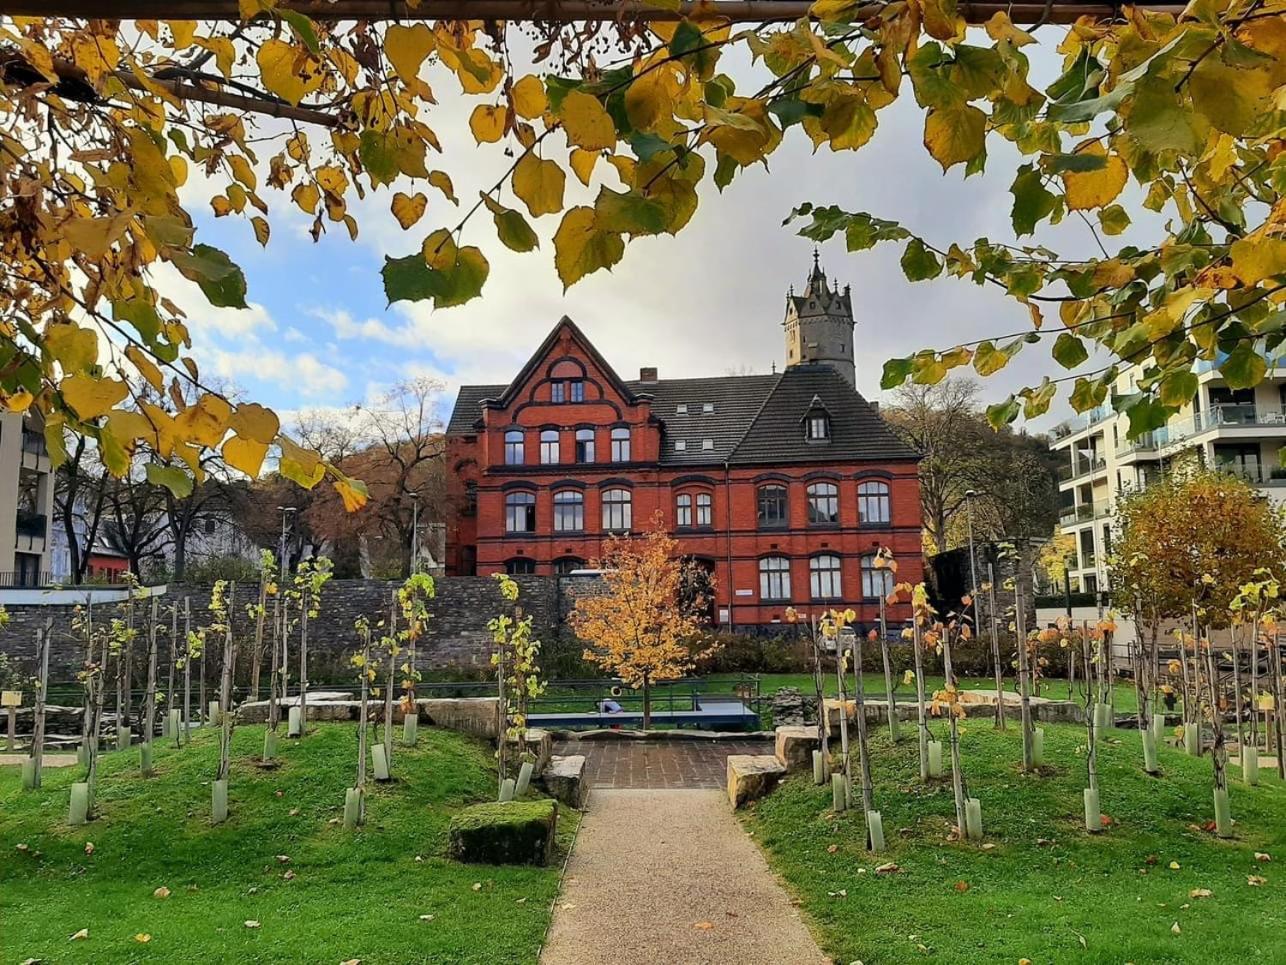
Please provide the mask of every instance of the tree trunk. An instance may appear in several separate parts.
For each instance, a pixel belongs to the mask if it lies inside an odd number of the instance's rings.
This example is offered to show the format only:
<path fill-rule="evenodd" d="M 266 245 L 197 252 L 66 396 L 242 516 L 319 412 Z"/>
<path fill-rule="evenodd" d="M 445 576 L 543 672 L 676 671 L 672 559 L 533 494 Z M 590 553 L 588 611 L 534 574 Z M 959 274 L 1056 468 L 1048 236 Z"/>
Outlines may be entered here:
<path fill-rule="evenodd" d="M 1237 632 L 1238 628 L 1235 624 L 1229 628 L 1232 647 L 1233 671 L 1234 704 L 1236 735 L 1239 749 L 1245 749 L 1245 736 L 1243 722 L 1243 699 L 1241 683 L 1240 662 L 1240 644 Z"/>
<path fill-rule="evenodd" d="M 1022 765 L 1024 771 L 1029 772 L 1034 769 L 1034 730 L 1030 705 L 1031 691 L 1030 661 L 1027 649 L 1027 636 L 1025 624 L 1025 612 L 1021 586 L 1020 576 L 1015 574 L 1015 622 L 1017 653 L 1019 665 L 1020 700 L 1020 714 L 1022 737 Z"/>
<path fill-rule="evenodd" d="M 835 662 L 836 673 L 839 727 L 841 739 L 841 768 L 844 780 L 845 807 L 851 806 L 852 788 L 851 759 L 847 715 L 847 688 L 845 682 L 843 640 L 837 636 L 835 640 L 836 645 Z"/>
<path fill-rule="evenodd" d="M 927 782 L 929 778 L 929 757 L 928 753 L 929 735 L 927 719 L 922 652 L 921 631 L 918 616 L 913 615 L 913 652 L 917 694 L 917 724 L 918 730 L 920 777 L 922 782 Z"/>
<path fill-rule="evenodd" d="M 307 728 L 306 724 L 307 716 L 306 700 L 308 688 L 308 672 L 307 663 L 308 659 L 307 638 L 309 619 L 309 613 L 311 606 L 308 589 L 306 586 L 301 601 L 301 625 L 299 663 L 300 683 L 299 681 L 300 735 L 301 740 L 306 734 Z"/>
<path fill-rule="evenodd" d="M 250 690 L 249 699 L 256 702 L 259 698 L 263 643 L 267 593 L 266 577 L 261 577 L 256 619 L 250 676 Z"/>
<path fill-rule="evenodd" d="M 869 752 L 867 728 L 865 715 L 864 682 L 862 675 L 862 643 L 860 635 L 854 637 L 854 693 L 858 738 L 859 766 L 861 777 L 861 788 L 864 818 L 873 810 L 873 783 Z M 872 847 L 868 823 L 867 848 Z"/>
<path fill-rule="evenodd" d="M 885 606 L 885 599 L 882 594 L 879 600 L 879 623 L 880 643 L 886 694 L 886 710 L 891 742 L 896 742 L 898 738 L 898 718 L 891 662 L 891 656 L 888 642 Z M 854 673 L 860 677 L 862 669 L 860 662 L 854 667 Z"/>
<path fill-rule="evenodd" d="M 219 703 L 220 715 L 220 759 L 217 780 L 227 781 L 230 771 L 230 753 L 233 731 L 233 686 L 236 656 L 234 637 L 232 627 L 232 615 L 235 611 L 234 606 L 236 583 L 230 583 L 227 600 L 227 620 L 223 652 L 223 661 Z"/>
<path fill-rule="evenodd" d="M 950 712 L 950 736 L 953 790 L 954 794 L 958 836 L 961 841 L 966 838 L 966 791 L 959 748 L 959 736 L 958 717 L 953 703 Z M 942 636 L 945 679 L 945 689 L 954 693 L 958 690 L 952 664 L 951 649 L 951 633 L 948 629 Z"/>
<path fill-rule="evenodd" d="M 1095 696 L 1093 682 L 1094 680 L 1092 646 L 1087 627 L 1083 622 L 1081 637 L 1081 646 L 1084 662 L 1085 678 L 1085 715 L 1087 730 L 1087 785 L 1092 791 L 1098 792 L 1097 767 L 1097 745 Z"/>
<path fill-rule="evenodd" d="M 391 774 L 392 764 L 394 692 L 397 639 L 397 604 L 396 591 L 393 592 L 390 606 L 388 663 L 385 696 L 384 719 L 384 738 L 385 760 Z M 502 734 L 500 740 L 505 740 Z"/>
<path fill-rule="evenodd" d="M 52 618 L 46 618 L 44 628 L 37 630 L 37 657 L 38 675 L 33 713 L 33 730 L 30 757 L 34 764 L 34 779 L 33 788 L 40 788 L 42 781 L 43 755 L 46 725 L 45 712 L 48 678 L 49 653 L 52 642 Z"/>
<path fill-rule="evenodd" d="M 644 674 L 643 679 L 643 718 L 642 727 L 645 732 L 650 729 L 651 721 L 651 689 L 650 678 L 648 674 Z"/>
<path fill-rule="evenodd" d="M 1283 683 L 1283 672 L 1280 643 L 1275 636 L 1269 641 L 1270 649 L 1270 665 L 1273 679 L 1274 701 L 1273 721 L 1274 725 L 1275 747 L 1279 778 L 1286 780 L 1286 687 Z"/>
<path fill-rule="evenodd" d="M 184 680 L 183 719 L 181 728 L 182 740 L 187 740 L 190 735 L 191 709 L 191 662 L 192 664 L 190 598 L 185 597 L 183 602 L 184 616 Z M 176 734 L 176 743 L 181 739 Z"/>

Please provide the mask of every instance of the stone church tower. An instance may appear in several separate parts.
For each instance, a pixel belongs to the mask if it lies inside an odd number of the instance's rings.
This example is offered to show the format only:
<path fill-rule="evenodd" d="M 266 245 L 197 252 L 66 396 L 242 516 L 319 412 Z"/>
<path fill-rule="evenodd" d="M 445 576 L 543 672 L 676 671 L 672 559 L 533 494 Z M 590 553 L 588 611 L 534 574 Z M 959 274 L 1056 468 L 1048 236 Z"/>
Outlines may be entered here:
<path fill-rule="evenodd" d="M 815 250 L 813 267 L 802 295 L 796 295 L 792 287 L 787 297 L 784 324 L 786 339 L 786 367 L 811 363 L 829 365 L 855 387 L 854 331 L 855 323 L 852 310 L 850 288 L 830 287 Z"/>

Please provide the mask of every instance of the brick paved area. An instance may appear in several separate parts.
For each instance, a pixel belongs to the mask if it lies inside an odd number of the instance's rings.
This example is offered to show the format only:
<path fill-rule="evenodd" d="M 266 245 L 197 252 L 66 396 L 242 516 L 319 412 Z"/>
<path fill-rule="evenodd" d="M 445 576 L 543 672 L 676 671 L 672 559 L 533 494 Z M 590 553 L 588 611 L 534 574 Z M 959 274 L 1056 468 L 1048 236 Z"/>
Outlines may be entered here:
<path fill-rule="evenodd" d="M 591 787 L 622 789 L 703 788 L 723 788 L 726 784 L 726 757 L 735 754 L 773 754 L 773 742 L 765 740 L 670 740 L 642 741 L 622 739 L 602 741 L 571 740 L 555 742 L 554 754 L 582 754 L 586 756 L 586 777 Z"/>

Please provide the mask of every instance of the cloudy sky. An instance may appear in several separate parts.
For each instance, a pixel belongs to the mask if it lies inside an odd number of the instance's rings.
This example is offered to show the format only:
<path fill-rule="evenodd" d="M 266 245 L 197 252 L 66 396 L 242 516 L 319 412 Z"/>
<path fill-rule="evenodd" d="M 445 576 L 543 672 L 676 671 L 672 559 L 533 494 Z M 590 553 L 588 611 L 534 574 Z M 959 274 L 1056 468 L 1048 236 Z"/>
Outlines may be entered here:
<path fill-rule="evenodd" d="M 989 173 L 965 179 L 960 165 L 945 176 L 921 146 L 923 118 L 906 87 L 900 102 L 881 112 L 877 136 L 859 152 L 815 153 L 798 127 L 764 167 L 745 169 L 722 195 L 706 183 L 695 219 L 679 235 L 635 240 L 615 270 L 593 274 L 564 294 L 552 264 L 556 215 L 534 221 L 543 243 L 537 252 L 520 256 L 500 246 L 485 210 L 465 231 L 465 243 L 480 245 L 492 266 L 482 297 L 464 306 L 437 311 L 423 303 L 386 306 L 379 272 L 385 255 L 408 255 L 433 228 L 454 224 L 460 213 L 431 188 L 400 183 L 373 192 L 354 209 L 362 229 L 355 244 L 338 225 L 316 245 L 306 233 L 307 221 L 281 192 L 264 191 L 272 209 L 272 241 L 262 250 L 244 220 L 211 216 L 208 184 L 189 182 L 185 199 L 199 220 L 198 238 L 222 247 L 246 270 L 251 309 L 192 312 L 196 354 L 206 374 L 215 373 L 283 412 L 371 400 L 386 386 L 410 376 L 430 375 L 444 381 L 443 418 L 461 382 L 507 382 L 562 314 L 574 318 L 623 376 L 632 377 L 641 365 L 657 365 L 663 377 L 718 375 L 734 369 L 766 372 L 784 357 L 781 323 L 787 287 L 803 286 L 813 246 L 781 222 L 799 202 L 832 203 L 899 221 L 941 245 L 984 237 L 1012 241 L 1009 188 L 1015 154 L 997 138 L 990 141 Z M 898 246 L 848 255 L 839 236 L 821 249 L 822 264 L 833 280 L 853 286 L 860 391 L 877 400 L 880 368 L 887 357 L 1025 328 L 1026 310 L 1000 292 L 950 278 L 912 284 L 901 277 Z M 426 75 L 442 103 L 426 118 L 443 143 L 444 155 L 430 164 L 451 174 L 461 203 L 470 204 L 510 163 L 497 145 L 475 146 L 466 119 L 477 99 L 460 97 L 454 79 L 429 70 Z M 1033 346 L 983 388 L 988 400 L 1058 371 L 1044 346 Z M 404 233 L 387 209 L 394 190 L 424 191 L 431 200 L 421 223 Z M 1089 253 L 1093 238 L 1075 218 L 1039 237 L 1067 254 Z M 1060 59 L 1051 52 L 1062 28 L 1048 28 L 1041 49 L 1029 47 L 1037 87 L 1056 76 Z M 721 63 L 744 90 L 764 79 L 739 53 Z M 585 190 L 569 173 L 567 204 L 591 202 L 599 183 Z M 172 291 L 191 287 L 176 275 L 164 281 Z M 203 302 L 193 288 L 182 303 L 194 309 Z M 619 187 L 609 166 L 600 162 L 597 172 Z"/>

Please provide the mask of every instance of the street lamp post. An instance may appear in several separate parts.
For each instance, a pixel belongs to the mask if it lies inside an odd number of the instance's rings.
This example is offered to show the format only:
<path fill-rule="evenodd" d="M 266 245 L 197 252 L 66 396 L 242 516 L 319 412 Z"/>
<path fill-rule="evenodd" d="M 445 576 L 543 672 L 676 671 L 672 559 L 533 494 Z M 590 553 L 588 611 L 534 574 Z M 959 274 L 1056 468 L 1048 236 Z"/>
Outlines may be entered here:
<path fill-rule="evenodd" d="M 970 570 L 970 594 L 975 622 L 977 621 L 977 594 L 978 586 L 977 582 L 972 519 L 972 501 L 977 493 L 971 489 L 964 492 L 966 509 Z"/>
<path fill-rule="evenodd" d="M 410 496 L 412 503 L 413 517 L 411 539 L 411 548 L 410 575 L 418 571 L 418 492 L 411 492 Z"/>
<path fill-rule="evenodd" d="M 288 521 L 291 513 L 296 512 L 296 507 L 280 505 L 276 508 L 282 513 L 282 527 L 279 548 L 279 557 L 278 564 L 281 577 L 284 579 L 288 571 L 288 566 L 286 560 L 286 545 Z"/>

